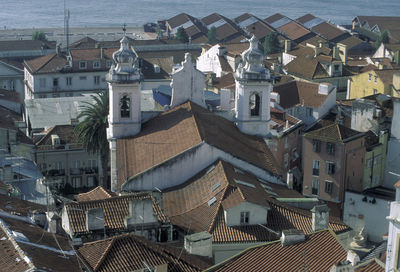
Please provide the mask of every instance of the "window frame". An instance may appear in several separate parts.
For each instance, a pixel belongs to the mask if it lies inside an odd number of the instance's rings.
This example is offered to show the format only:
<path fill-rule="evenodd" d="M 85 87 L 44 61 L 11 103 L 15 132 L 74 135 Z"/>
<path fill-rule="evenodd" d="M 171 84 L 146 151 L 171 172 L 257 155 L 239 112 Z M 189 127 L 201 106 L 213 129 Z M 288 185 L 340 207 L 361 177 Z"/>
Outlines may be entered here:
<path fill-rule="evenodd" d="M 328 180 L 326 180 L 325 183 L 325 193 L 330 194 L 332 194 L 333 188 L 333 182 Z"/>
<path fill-rule="evenodd" d="M 101 68 L 101 64 L 100 60 L 94 60 L 92 63 L 93 70 L 94 69 L 100 69 Z"/>
<path fill-rule="evenodd" d="M 326 173 L 330 175 L 334 175 L 336 171 L 336 166 L 335 162 L 327 161 L 326 162 Z"/>
<path fill-rule="evenodd" d="M 311 189 L 311 194 L 314 195 L 318 196 L 319 192 L 319 181 L 318 179 L 314 179 L 312 180 Z M 313 190 L 316 190 L 316 193 L 314 193 L 315 191 Z M 316 187 L 315 185 L 316 183 Z"/>
<path fill-rule="evenodd" d="M 242 225 L 246 225 L 250 224 L 250 211 L 241 211 L 240 214 L 240 224 Z"/>
<path fill-rule="evenodd" d="M 95 75 L 94 77 L 93 75 L 93 79 L 94 85 L 100 85 L 100 76 L 99 75 Z"/>
<path fill-rule="evenodd" d="M 79 64 L 78 65 L 80 70 L 86 70 L 87 68 L 87 61 L 79 61 Z"/>
<path fill-rule="evenodd" d="M 335 144 L 330 142 L 327 142 L 326 145 L 326 150 L 327 154 L 331 155 L 335 155 Z"/>
<path fill-rule="evenodd" d="M 320 161 L 318 160 L 313 160 L 312 163 L 312 175 L 315 176 L 319 176 L 320 172 Z M 317 168 L 314 166 L 318 166 Z"/>

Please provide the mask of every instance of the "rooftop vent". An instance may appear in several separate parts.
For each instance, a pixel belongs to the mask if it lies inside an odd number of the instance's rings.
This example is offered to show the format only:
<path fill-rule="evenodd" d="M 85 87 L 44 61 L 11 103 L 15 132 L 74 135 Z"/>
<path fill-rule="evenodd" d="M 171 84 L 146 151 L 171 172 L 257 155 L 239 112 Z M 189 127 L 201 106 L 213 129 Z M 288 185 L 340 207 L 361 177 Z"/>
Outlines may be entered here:
<path fill-rule="evenodd" d="M 301 242 L 305 241 L 305 233 L 300 230 L 294 229 L 290 229 L 288 230 L 284 230 L 282 231 L 282 235 L 280 239 L 282 244 L 282 246 L 286 246 L 295 244 Z"/>
<path fill-rule="evenodd" d="M 255 188 L 257 187 L 253 184 L 239 180 L 235 179 L 233 180 L 238 184 L 244 185 L 248 187 Z"/>

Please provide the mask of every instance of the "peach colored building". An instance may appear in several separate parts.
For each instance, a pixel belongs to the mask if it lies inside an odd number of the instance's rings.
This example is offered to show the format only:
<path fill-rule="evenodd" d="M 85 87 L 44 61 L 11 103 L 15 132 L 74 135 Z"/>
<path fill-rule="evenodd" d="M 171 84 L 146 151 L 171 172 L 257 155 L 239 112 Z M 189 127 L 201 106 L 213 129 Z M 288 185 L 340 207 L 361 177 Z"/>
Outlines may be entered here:
<path fill-rule="evenodd" d="M 365 155 L 364 134 L 356 131 L 334 122 L 325 120 L 322 120 L 312 127 L 310 131 L 304 134 L 303 141 L 303 168 L 304 172 L 303 189 L 303 195 L 317 197 L 322 200 L 341 204 L 344 200 L 344 192 L 347 190 L 358 192 L 362 192 L 363 188 L 363 176 Z"/>

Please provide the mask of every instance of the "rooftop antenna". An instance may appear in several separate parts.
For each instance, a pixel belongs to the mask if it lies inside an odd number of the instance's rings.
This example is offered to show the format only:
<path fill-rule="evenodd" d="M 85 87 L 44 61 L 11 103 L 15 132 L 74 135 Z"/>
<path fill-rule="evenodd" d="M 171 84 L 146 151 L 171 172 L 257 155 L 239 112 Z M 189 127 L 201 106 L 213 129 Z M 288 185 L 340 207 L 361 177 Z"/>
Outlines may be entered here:
<path fill-rule="evenodd" d="M 66 37 L 66 48 L 68 54 L 69 48 L 69 27 L 70 11 L 66 9 L 66 0 L 64 0 L 64 34 Z"/>

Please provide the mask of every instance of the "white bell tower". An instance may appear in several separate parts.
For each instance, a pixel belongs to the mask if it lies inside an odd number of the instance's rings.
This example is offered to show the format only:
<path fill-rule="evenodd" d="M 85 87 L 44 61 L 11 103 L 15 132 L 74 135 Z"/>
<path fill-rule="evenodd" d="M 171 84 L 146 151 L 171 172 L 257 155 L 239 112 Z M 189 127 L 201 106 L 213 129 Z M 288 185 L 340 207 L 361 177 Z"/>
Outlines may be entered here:
<path fill-rule="evenodd" d="M 136 53 L 129 48 L 129 39 L 124 35 L 120 42 L 121 46 L 119 50 L 113 53 L 113 57 L 115 64 L 111 67 L 109 72 L 107 75 L 107 80 L 109 87 L 109 125 L 107 133 L 108 139 L 113 139 L 132 136 L 140 132 L 141 126 L 141 88 L 140 83 L 142 79 L 142 74 L 136 64 L 137 57 Z"/>
<path fill-rule="evenodd" d="M 249 40 L 250 44 L 250 47 L 242 53 L 242 63 L 240 63 L 235 74 L 236 89 L 235 96 L 235 110 L 236 124 L 241 131 L 247 134 L 265 136 L 269 133 L 270 109 L 270 94 L 272 90 L 270 71 L 264 67 L 264 55 L 258 47 L 258 41 L 254 36 Z"/>
<path fill-rule="evenodd" d="M 137 65 L 137 55 L 129 46 L 129 41 L 125 34 L 125 25 L 124 27 L 124 37 L 120 40 L 121 45 L 120 49 L 113 53 L 114 64 L 110 69 L 106 77 L 109 87 L 109 108 L 107 138 L 109 142 L 110 150 L 111 189 L 114 192 L 118 190 L 117 149 L 117 139 L 120 138 L 133 136 L 139 133 L 141 129 L 141 85 L 142 75 L 140 70 Z"/>

